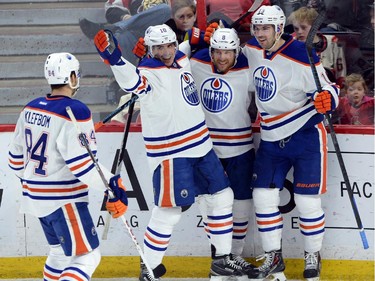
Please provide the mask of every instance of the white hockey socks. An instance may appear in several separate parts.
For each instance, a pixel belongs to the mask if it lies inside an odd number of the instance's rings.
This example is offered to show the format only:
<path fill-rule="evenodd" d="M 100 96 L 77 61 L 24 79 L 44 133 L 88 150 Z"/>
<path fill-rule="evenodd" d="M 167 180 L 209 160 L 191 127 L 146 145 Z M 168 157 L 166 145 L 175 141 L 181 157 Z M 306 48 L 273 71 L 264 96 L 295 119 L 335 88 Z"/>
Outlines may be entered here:
<path fill-rule="evenodd" d="M 325 229 L 325 217 L 324 212 L 321 206 L 321 199 L 319 195 L 303 195 L 295 194 L 295 197 L 294 197 L 297 208 L 299 212 L 300 231 L 304 238 L 304 248 L 306 252 L 315 252 L 320 251 L 322 246 Z"/>
<path fill-rule="evenodd" d="M 50 281 L 62 280 L 71 281 L 82 280 L 86 281 L 90 280 L 92 275 L 99 264 L 101 257 L 99 248 L 97 248 L 92 251 L 82 255 L 76 256 L 65 256 L 62 247 L 59 245 L 50 246 L 50 251 L 47 258 L 44 268 L 43 276 L 43 280 Z"/>
<path fill-rule="evenodd" d="M 163 262 L 162 260 L 167 249 L 174 227 L 179 221 L 181 217 L 182 212 L 180 207 L 167 208 L 163 208 L 156 206 L 152 209 L 152 214 L 144 236 L 144 251 L 145 257 L 149 265 L 153 269 Z"/>
<path fill-rule="evenodd" d="M 233 214 L 232 216 L 233 199 L 234 197 L 232 189 L 228 187 L 225 189 L 212 195 L 204 195 L 205 200 L 207 208 L 207 227 L 209 231 L 210 235 L 210 240 L 211 244 L 215 247 L 216 252 L 216 256 L 226 255 L 231 253 L 231 248 L 233 228 Z"/>
<path fill-rule="evenodd" d="M 247 234 L 250 214 L 252 213 L 251 206 L 251 199 L 241 200 L 236 200 L 235 198 L 233 206 L 233 233 L 232 248 L 231 253 L 237 256 L 241 256 L 244 248 L 246 235 Z"/>
<path fill-rule="evenodd" d="M 256 220 L 259 234 L 260 234 L 262 245 L 264 251 L 268 252 L 281 249 L 281 241 L 283 224 L 283 220 L 280 212 L 278 208 L 280 202 L 279 193 L 279 189 L 275 188 L 254 188 L 253 193 L 254 207 L 255 205 Z"/>

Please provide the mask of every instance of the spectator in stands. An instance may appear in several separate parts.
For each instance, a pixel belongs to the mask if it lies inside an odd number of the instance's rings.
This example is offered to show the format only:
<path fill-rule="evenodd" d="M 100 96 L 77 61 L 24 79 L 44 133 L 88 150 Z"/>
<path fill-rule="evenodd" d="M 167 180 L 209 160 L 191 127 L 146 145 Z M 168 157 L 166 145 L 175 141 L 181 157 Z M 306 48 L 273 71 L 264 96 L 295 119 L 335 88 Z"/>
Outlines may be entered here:
<path fill-rule="evenodd" d="M 110 29 L 112 32 L 117 27 L 112 25 L 127 20 L 141 12 L 158 5 L 164 3 L 169 4 L 169 0 L 111 0 L 107 0 L 104 6 L 105 10 L 105 17 L 108 23 L 96 23 L 89 20 L 85 18 L 79 20 L 79 24 L 83 33 L 90 39 L 93 39 L 96 33 L 101 29 Z"/>
<path fill-rule="evenodd" d="M 236 29 L 239 32 L 250 32 L 250 28 L 251 18 L 255 11 L 254 12 L 250 14 L 242 20 L 239 22 L 238 26 L 234 25 L 232 27 Z M 240 0 L 240 4 L 242 9 L 242 13 L 241 13 L 240 17 L 245 14 L 247 13 L 247 12 L 254 2 L 254 0 Z M 263 0 L 261 4 L 262 5 L 272 5 L 272 1 L 270 0 Z"/>
<path fill-rule="evenodd" d="M 242 8 L 240 2 L 240 0 L 235 1 L 231 0 L 206 0 L 207 15 L 211 18 L 215 18 L 224 19 L 229 25 L 233 22 L 237 19 L 238 19 L 242 12 Z"/>
<path fill-rule="evenodd" d="M 167 25 L 171 27 L 174 32 L 175 32 L 177 37 L 178 43 L 180 43 L 184 40 L 186 32 L 191 29 L 196 23 L 196 5 L 194 0 L 172 0 L 171 11 L 172 9 L 171 19 L 166 22 Z"/>
<path fill-rule="evenodd" d="M 343 46 L 340 45 L 336 36 L 332 35 L 325 35 L 318 33 L 315 37 L 313 42 L 316 50 L 321 59 L 323 65 L 327 72 L 328 77 L 333 81 L 341 86 L 346 75 L 346 63 Z M 302 7 L 291 13 L 288 18 L 288 22 L 293 25 L 295 39 L 305 42 L 312 25 L 319 13 L 314 8 Z"/>
<path fill-rule="evenodd" d="M 374 97 L 367 96 L 368 89 L 364 79 L 360 74 L 353 73 L 349 75 L 345 78 L 345 96 L 340 98 L 339 106 L 336 110 L 334 117 L 335 123 L 341 124 L 364 125 L 374 125 Z"/>
<path fill-rule="evenodd" d="M 224 26 L 234 28 L 238 32 L 250 32 L 250 24 L 251 18 L 254 12 L 250 14 L 238 22 L 236 22 L 240 17 L 247 13 L 250 8 L 254 2 L 254 0 L 246 0 L 226 1 L 210 0 L 206 0 L 206 11 L 208 16 L 207 18 L 207 22 L 210 23 L 222 21 Z M 261 5 L 271 5 L 272 0 L 263 0 Z"/>
<path fill-rule="evenodd" d="M 374 12 L 374 2 L 373 4 L 368 5 L 366 11 L 368 11 L 368 17 L 366 23 L 362 25 L 359 30 L 361 33 L 359 45 L 360 47 L 360 52 L 362 56 L 357 63 L 360 68 L 360 72 L 364 78 L 369 89 L 372 94 L 374 94 L 374 49 L 375 51 L 374 44 L 374 27 L 375 23 Z"/>
<path fill-rule="evenodd" d="M 133 64 L 137 64 L 138 58 L 133 54 L 132 49 L 135 45 L 139 37 L 143 36 L 146 29 L 151 25 L 161 24 L 167 21 L 171 16 L 171 8 L 168 0 L 145 0 L 141 1 L 137 0 L 116 0 L 114 1 L 108 0 L 105 5 L 106 11 L 105 15 L 108 23 L 102 24 L 92 22 L 86 19 L 81 19 L 79 23 L 82 31 L 89 39 L 93 39 L 96 33 L 102 29 L 107 29 L 111 31 L 115 34 L 121 48 L 123 57 L 125 58 Z M 121 90 L 116 81 L 115 80 L 109 85 L 109 89 L 115 93 L 115 101 L 120 100 L 120 97 L 126 93 Z M 134 16 L 130 14 L 135 13 Z"/>
<path fill-rule="evenodd" d="M 302 7 L 309 5 L 311 6 L 316 5 L 315 2 L 320 2 L 319 0 L 315 1 L 313 0 L 307 1 L 309 0 L 272 0 L 272 5 L 277 5 L 283 10 L 286 17 L 289 17 L 290 14 L 295 11 Z"/>

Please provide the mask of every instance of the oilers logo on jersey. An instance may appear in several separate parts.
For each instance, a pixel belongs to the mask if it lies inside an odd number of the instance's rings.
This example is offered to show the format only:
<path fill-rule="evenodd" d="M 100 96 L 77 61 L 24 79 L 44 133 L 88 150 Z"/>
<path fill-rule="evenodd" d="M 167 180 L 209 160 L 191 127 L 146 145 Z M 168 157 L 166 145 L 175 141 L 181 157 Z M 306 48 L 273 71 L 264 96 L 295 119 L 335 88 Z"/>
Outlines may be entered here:
<path fill-rule="evenodd" d="M 185 72 L 181 74 L 181 79 L 180 77 L 181 83 L 181 91 L 184 98 L 188 104 L 195 106 L 199 104 L 199 101 L 197 88 L 194 80 L 191 73 Z"/>
<path fill-rule="evenodd" d="M 261 66 L 256 69 L 253 74 L 255 87 L 256 89 L 256 93 L 260 101 L 264 102 L 267 101 L 271 100 L 275 95 L 277 91 L 276 90 L 276 80 L 275 76 L 273 72 L 270 68 L 263 66 Z"/>
<path fill-rule="evenodd" d="M 210 78 L 202 82 L 201 91 L 200 90 L 201 95 L 201 101 L 204 107 L 207 111 L 215 113 L 220 112 L 224 110 L 228 107 L 232 100 L 233 93 L 232 89 L 228 83 L 224 80 L 220 78 Z"/>

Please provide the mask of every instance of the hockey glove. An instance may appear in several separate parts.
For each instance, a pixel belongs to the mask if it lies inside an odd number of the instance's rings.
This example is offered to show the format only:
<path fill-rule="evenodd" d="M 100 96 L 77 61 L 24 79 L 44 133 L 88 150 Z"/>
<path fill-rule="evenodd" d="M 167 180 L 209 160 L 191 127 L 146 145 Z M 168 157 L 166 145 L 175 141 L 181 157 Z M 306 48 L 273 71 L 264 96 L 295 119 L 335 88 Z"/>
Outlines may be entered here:
<path fill-rule="evenodd" d="M 106 203 L 106 209 L 111 213 L 113 218 L 117 218 L 123 215 L 127 211 L 128 205 L 128 201 L 125 188 L 122 182 L 120 175 L 115 175 L 117 176 L 113 176 L 110 180 L 109 185 L 114 195 L 114 198 L 109 199 Z M 106 191 L 106 196 L 108 196 L 108 191 Z"/>
<path fill-rule="evenodd" d="M 99 54 L 105 63 L 111 65 L 120 65 L 125 63 L 121 60 L 121 58 L 122 54 L 117 41 L 112 32 L 108 30 L 101 30 L 95 35 L 94 40 L 94 42 L 97 50 Z"/>
<path fill-rule="evenodd" d="M 143 37 L 140 37 L 137 42 L 135 46 L 132 51 L 135 55 L 136 56 L 141 59 L 146 55 L 147 50 L 144 39 Z"/>
<path fill-rule="evenodd" d="M 215 22 L 214 22 L 210 24 L 206 29 L 204 36 L 204 41 L 208 44 L 210 44 L 210 40 L 212 36 L 215 31 L 215 30 L 219 28 L 219 24 Z"/>
<path fill-rule="evenodd" d="M 313 97 L 314 103 L 315 109 L 316 109 L 318 113 L 324 114 L 328 112 L 333 110 L 335 108 L 332 108 L 332 99 L 331 101 L 332 96 L 330 92 L 326 90 L 323 91 L 314 93 L 314 99 Z"/>
<path fill-rule="evenodd" d="M 196 27 L 191 28 L 193 29 L 188 30 L 185 34 L 184 40 L 182 41 L 188 41 L 192 51 L 197 51 L 209 47 L 209 42 L 207 45 L 207 43 L 204 39 L 204 37 L 205 33 L 198 28 Z"/>

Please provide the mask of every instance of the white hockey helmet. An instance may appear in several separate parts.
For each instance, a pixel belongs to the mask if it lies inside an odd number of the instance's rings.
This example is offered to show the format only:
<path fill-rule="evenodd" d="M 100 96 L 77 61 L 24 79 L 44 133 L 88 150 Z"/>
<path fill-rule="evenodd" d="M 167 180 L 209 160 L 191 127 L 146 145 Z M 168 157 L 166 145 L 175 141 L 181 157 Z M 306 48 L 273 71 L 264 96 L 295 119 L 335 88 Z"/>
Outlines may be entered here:
<path fill-rule="evenodd" d="M 177 38 L 175 33 L 168 25 L 164 24 L 161 25 L 149 26 L 145 32 L 145 38 L 144 36 L 145 43 L 148 48 L 150 56 L 153 57 L 152 51 L 152 47 L 154 46 L 171 43 L 175 43 L 177 49 L 178 45 Z"/>
<path fill-rule="evenodd" d="M 210 39 L 210 47 L 215 49 L 226 50 L 238 50 L 240 45 L 240 40 L 237 33 L 234 29 L 230 28 L 218 28 L 214 33 Z"/>
<path fill-rule="evenodd" d="M 48 56 L 46 60 L 44 69 L 45 77 L 50 85 L 56 85 L 69 84 L 72 89 L 79 89 L 79 82 L 81 76 L 80 71 L 80 66 L 79 62 L 73 54 L 63 52 L 61 53 L 53 53 Z M 70 77 L 72 72 L 74 72 L 78 80 L 78 83 L 73 88 Z"/>
<path fill-rule="evenodd" d="M 236 63 L 238 55 L 239 55 L 240 51 L 240 40 L 237 33 L 235 29 L 231 28 L 220 28 L 214 31 L 214 33 L 210 39 L 210 44 L 209 51 L 210 57 L 211 55 L 212 49 L 225 50 L 234 50 L 235 52 L 235 60 L 234 64 Z"/>
<path fill-rule="evenodd" d="M 271 6 L 261 6 L 255 13 L 252 17 L 251 22 L 251 31 L 253 35 L 254 33 L 254 25 L 267 25 L 269 24 L 274 25 L 276 34 L 277 41 L 280 38 L 284 30 L 286 19 L 285 15 L 283 11 L 279 6 L 275 5 Z"/>

